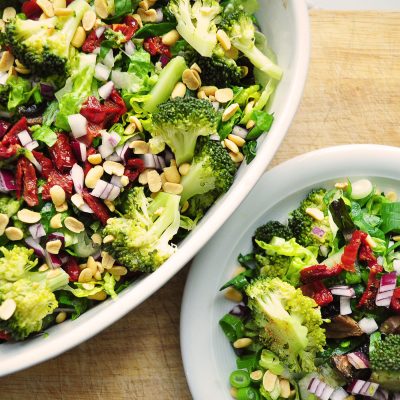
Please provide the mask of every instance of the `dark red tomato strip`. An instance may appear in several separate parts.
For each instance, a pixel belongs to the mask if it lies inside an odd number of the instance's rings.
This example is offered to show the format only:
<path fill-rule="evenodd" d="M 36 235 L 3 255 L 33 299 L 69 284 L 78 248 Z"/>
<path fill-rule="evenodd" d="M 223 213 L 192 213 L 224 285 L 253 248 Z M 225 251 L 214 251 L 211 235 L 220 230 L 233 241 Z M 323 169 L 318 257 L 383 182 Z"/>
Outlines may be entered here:
<path fill-rule="evenodd" d="M 138 158 L 132 158 L 127 161 L 125 170 L 124 175 L 128 176 L 130 182 L 134 182 L 137 179 L 141 172 L 143 172 L 145 168 L 144 161 Z"/>
<path fill-rule="evenodd" d="M 301 287 L 302 293 L 306 296 L 311 297 L 320 307 L 325 306 L 329 304 L 333 301 L 333 295 L 325 286 L 321 281 L 315 281 L 302 286 Z"/>
<path fill-rule="evenodd" d="M 42 10 L 38 5 L 36 1 L 37 0 L 28 0 L 23 3 L 21 8 L 22 12 L 26 15 L 28 19 L 32 19 L 34 20 L 38 19 L 41 15 L 43 11 Z"/>
<path fill-rule="evenodd" d="M 54 169 L 54 167 L 52 161 L 41 153 L 34 150 L 33 149 L 32 153 L 35 158 L 39 163 L 40 164 L 42 169 L 41 174 L 45 179 L 49 179 L 50 174 Z"/>
<path fill-rule="evenodd" d="M 70 282 L 77 282 L 81 271 L 80 270 L 79 266 L 75 258 L 73 257 L 69 257 L 67 262 L 63 265 L 63 269 L 68 273 Z"/>
<path fill-rule="evenodd" d="M 20 157 L 17 164 L 16 181 L 16 195 L 19 200 L 22 196 L 26 202 L 29 206 L 33 207 L 39 204 L 38 196 L 37 181 L 36 173 L 35 168 L 30 161 L 29 161 L 24 157 Z"/>
<path fill-rule="evenodd" d="M 133 26 L 125 24 L 113 24 L 112 26 L 112 30 L 116 32 L 121 32 L 124 36 L 126 41 L 129 41 L 134 35 L 137 29 L 136 30 Z"/>
<path fill-rule="evenodd" d="M 58 133 L 56 142 L 53 146 L 49 148 L 49 152 L 56 167 L 60 172 L 65 172 L 69 171 L 76 162 L 76 159 L 73 153 L 69 138 L 65 133 Z"/>
<path fill-rule="evenodd" d="M 330 267 L 323 265 L 317 265 L 311 266 L 304 268 L 300 271 L 300 277 L 302 282 L 305 283 L 322 280 L 339 275 L 343 269 L 341 265 L 335 265 L 334 267 Z"/>
<path fill-rule="evenodd" d="M 84 200 L 93 211 L 95 215 L 103 225 L 106 225 L 107 221 L 110 217 L 109 211 L 105 205 L 98 199 L 97 198 L 92 196 L 85 188 L 82 193 L 82 196 Z"/>
<path fill-rule="evenodd" d="M 400 287 L 399 287 L 395 289 L 391 300 L 390 308 L 397 313 L 400 313 Z"/>
<path fill-rule="evenodd" d="M 351 272 L 355 272 L 355 262 L 357 258 L 358 252 L 361 245 L 362 241 L 366 239 L 367 235 L 366 233 L 358 230 L 355 230 L 349 243 L 349 244 L 345 246 L 343 256 L 342 254 L 341 260 L 343 268 L 344 269 Z"/>
<path fill-rule="evenodd" d="M 156 37 L 149 37 L 144 40 L 143 45 L 144 49 L 152 56 L 161 55 L 167 56 L 165 57 L 171 58 L 172 56 L 171 52 L 169 48 L 169 47 L 162 43 L 162 38 L 158 36 L 154 36 Z"/>
<path fill-rule="evenodd" d="M 42 198 L 45 200 L 50 200 L 51 198 L 50 194 L 50 190 L 53 186 L 58 185 L 63 188 L 63 189 L 68 196 L 72 195 L 73 189 L 73 182 L 70 175 L 61 173 L 55 170 L 52 170 L 49 175 L 47 181 L 43 187 L 42 194 Z"/>
<path fill-rule="evenodd" d="M 97 37 L 95 29 L 94 31 L 93 29 L 87 37 L 83 45 L 82 46 L 82 51 L 88 53 L 92 53 L 96 48 L 100 47 L 100 46 L 102 42 L 105 38 L 104 34 L 99 38 Z"/>

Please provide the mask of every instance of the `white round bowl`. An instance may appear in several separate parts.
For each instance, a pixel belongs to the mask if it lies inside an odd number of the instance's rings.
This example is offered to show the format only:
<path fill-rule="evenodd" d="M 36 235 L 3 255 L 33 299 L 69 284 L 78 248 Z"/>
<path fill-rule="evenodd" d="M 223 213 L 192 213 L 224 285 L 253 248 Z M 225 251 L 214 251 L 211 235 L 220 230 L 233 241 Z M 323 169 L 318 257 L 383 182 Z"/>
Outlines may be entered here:
<path fill-rule="evenodd" d="M 302 94 L 308 69 L 310 40 L 307 8 L 304 0 L 260 0 L 261 7 L 258 16 L 262 31 L 266 33 L 270 45 L 277 55 L 279 65 L 284 69 L 284 76 L 277 89 L 271 109 L 275 114 L 275 121 L 268 135 L 259 145 L 258 154 L 251 164 L 242 166 L 230 191 L 215 204 L 198 226 L 180 245 L 178 250 L 165 264 L 152 274 L 140 279 L 120 294 L 116 300 L 109 300 L 100 304 L 74 321 L 67 321 L 48 330 L 48 336 L 39 336 L 20 343 L 7 343 L 0 345 L 0 377 L 28 367 L 56 356 L 88 339 L 119 319 L 133 309 L 162 286 L 190 260 L 223 224 L 250 191 L 265 170 L 285 135 L 298 107 Z"/>
<path fill-rule="evenodd" d="M 270 220 L 287 221 L 288 213 L 297 207 L 311 189 L 321 187 L 332 188 L 336 182 L 342 182 L 347 177 L 354 181 L 361 178 L 368 178 L 382 191 L 394 191 L 400 194 L 400 148 L 375 145 L 350 145 L 333 147 L 315 151 L 292 159 L 267 172 L 260 180 L 246 199 L 203 250 L 199 253 L 192 265 L 186 284 L 182 303 L 180 332 L 182 356 L 185 372 L 190 390 L 195 400 L 206 400 L 210 399 L 231 400 L 229 380 L 230 373 L 236 369 L 236 357 L 229 342 L 217 322 L 235 305 L 226 299 L 219 289 L 230 279 L 235 268 L 238 264 L 237 259 L 238 254 L 248 254 L 252 248 L 251 238 L 256 228 Z"/>

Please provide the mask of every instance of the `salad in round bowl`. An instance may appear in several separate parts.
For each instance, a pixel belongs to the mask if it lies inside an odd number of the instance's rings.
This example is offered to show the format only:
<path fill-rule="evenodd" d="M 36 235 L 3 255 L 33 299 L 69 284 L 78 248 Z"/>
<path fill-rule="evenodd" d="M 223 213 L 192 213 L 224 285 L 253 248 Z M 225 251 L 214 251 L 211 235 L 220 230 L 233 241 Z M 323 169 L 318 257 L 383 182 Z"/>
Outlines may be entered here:
<path fill-rule="evenodd" d="M 0 375 L 20 369 L 57 354 L 90 337 L 122 316 L 160 287 L 190 259 L 231 214 L 264 170 L 282 140 L 299 102 L 307 70 L 309 41 L 306 8 L 303 2 L 283 4 L 279 1 L 195 0 L 143 1 L 96 0 L 51 1 L 4 1 L 1 6 L 0 113 L 1 118 L 0 165 L 1 188 L 0 209 Z"/>
<path fill-rule="evenodd" d="M 181 332 L 183 359 L 190 388 L 195 399 L 214 398 L 332 400 L 354 398 L 395 399 L 399 396 L 400 312 L 400 275 L 398 245 L 398 224 L 400 180 L 397 174 L 399 149 L 373 145 L 361 146 L 354 145 L 321 150 L 290 160 L 267 173 L 229 221 L 197 257 L 190 273 L 183 301 Z"/>

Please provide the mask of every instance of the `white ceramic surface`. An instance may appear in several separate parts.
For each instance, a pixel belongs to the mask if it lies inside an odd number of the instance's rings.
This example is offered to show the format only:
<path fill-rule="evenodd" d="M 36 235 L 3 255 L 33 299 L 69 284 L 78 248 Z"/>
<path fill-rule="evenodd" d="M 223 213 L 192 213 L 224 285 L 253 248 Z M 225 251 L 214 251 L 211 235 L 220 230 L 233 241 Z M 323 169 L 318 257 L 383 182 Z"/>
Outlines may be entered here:
<path fill-rule="evenodd" d="M 181 244 L 176 254 L 154 273 L 139 280 L 121 294 L 116 301 L 109 300 L 99 305 L 74 321 L 69 321 L 48 330 L 49 336 L 40 336 L 21 343 L 8 343 L 0 345 L 0 376 L 20 370 L 55 356 L 73 347 L 96 334 L 126 314 L 161 287 L 193 257 L 197 252 L 212 236 L 236 208 L 248 193 L 265 170 L 286 133 L 299 104 L 306 78 L 309 59 L 309 23 L 306 4 L 303 0 L 289 0 L 287 6 L 280 0 L 260 0 L 261 8 L 258 16 L 262 30 L 266 33 L 270 44 L 277 54 L 279 64 L 284 70 L 284 76 L 277 90 L 272 106 L 276 119 L 269 134 L 259 147 L 258 156 L 249 166 L 243 166 L 239 172 L 235 182 L 228 194 L 221 199 L 209 212 L 196 229 Z"/>
<path fill-rule="evenodd" d="M 391 11 L 400 11 L 400 2 L 397 0 L 307 0 L 309 8 L 316 9 L 341 10 L 368 10 Z"/>
<path fill-rule="evenodd" d="M 198 255 L 192 265 L 185 288 L 181 312 L 181 348 L 186 376 L 194 400 L 231 400 L 228 381 L 230 373 L 236 369 L 235 357 L 230 345 L 217 323 L 223 315 L 233 308 L 234 304 L 225 299 L 219 288 L 231 278 L 233 271 L 238 264 L 237 257 L 239 253 L 246 254 L 252 250 L 251 238 L 256 228 L 270 220 L 278 220 L 285 221 L 289 212 L 298 206 L 310 189 L 317 187 L 331 187 L 334 183 L 347 177 L 352 178 L 364 177 L 369 178 L 382 190 L 394 190 L 400 194 L 400 148 L 374 145 L 352 145 L 327 148 L 303 155 L 286 162 L 266 173 L 260 180 L 246 199 L 202 251 Z"/>

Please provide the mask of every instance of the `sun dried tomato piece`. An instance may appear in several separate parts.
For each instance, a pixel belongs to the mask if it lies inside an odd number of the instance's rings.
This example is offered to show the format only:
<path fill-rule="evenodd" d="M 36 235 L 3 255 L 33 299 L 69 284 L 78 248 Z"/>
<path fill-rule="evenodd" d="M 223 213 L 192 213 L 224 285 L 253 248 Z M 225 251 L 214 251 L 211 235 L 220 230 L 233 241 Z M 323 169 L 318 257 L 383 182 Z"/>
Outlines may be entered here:
<path fill-rule="evenodd" d="M 0 159 L 7 159 L 15 155 L 16 155 L 17 151 L 20 146 L 18 144 L 12 145 L 11 145 L 8 147 L 3 146 L 0 142 Z"/>
<path fill-rule="evenodd" d="M 106 225 L 107 221 L 110 217 L 109 211 L 107 207 L 97 198 L 93 196 L 85 189 L 84 189 L 82 193 L 82 196 L 84 200 L 93 211 L 95 215 L 100 221 L 103 225 Z"/>
<path fill-rule="evenodd" d="M 38 5 L 36 1 L 37 0 L 28 0 L 23 3 L 21 8 L 22 12 L 26 15 L 28 19 L 32 19 L 34 20 L 38 19 L 41 15 L 43 11 L 42 10 Z"/>
<path fill-rule="evenodd" d="M 370 310 L 374 309 L 376 306 L 375 302 L 378 291 L 380 285 L 380 281 L 376 276 L 383 271 L 383 267 L 378 264 L 374 264 L 370 269 L 367 285 L 365 290 L 357 306 L 360 307 L 364 307 Z"/>
<path fill-rule="evenodd" d="M 81 108 L 80 113 L 82 115 L 89 121 L 95 124 L 102 125 L 106 117 L 106 113 L 103 109 L 101 104 L 97 98 L 91 95 L 83 104 Z"/>
<path fill-rule="evenodd" d="M 47 182 L 43 185 L 42 194 L 42 198 L 45 200 L 51 200 L 50 191 L 51 187 L 58 185 L 63 188 L 63 189 L 67 195 L 72 195 L 73 189 L 73 182 L 69 174 L 63 174 L 56 170 L 50 172 Z"/>
<path fill-rule="evenodd" d="M 95 138 L 101 136 L 101 130 L 103 129 L 102 125 L 99 125 L 88 121 L 87 128 L 87 134 L 79 139 L 80 142 L 86 145 L 86 147 L 90 147 L 91 146 L 94 139 Z"/>
<path fill-rule="evenodd" d="M 151 56 L 162 55 L 167 56 L 165 57 L 171 58 L 172 56 L 171 52 L 168 46 L 167 46 L 162 42 L 162 38 L 158 36 L 154 36 L 156 37 L 149 37 L 145 39 L 143 43 L 143 47 Z"/>
<path fill-rule="evenodd" d="M 315 281 L 302 286 L 301 287 L 303 295 L 313 298 L 316 303 L 320 306 L 325 306 L 333 301 L 333 296 L 331 292 L 327 289 L 323 283 L 319 281 Z"/>
<path fill-rule="evenodd" d="M 338 264 L 332 267 L 329 267 L 325 265 L 321 264 L 322 265 L 315 265 L 304 268 L 300 271 L 300 278 L 303 283 L 307 283 L 315 281 L 319 281 L 325 279 L 339 275 L 343 270 L 342 266 Z"/>
<path fill-rule="evenodd" d="M 358 252 L 362 242 L 367 237 L 366 233 L 358 230 L 354 231 L 351 239 L 348 245 L 345 246 L 343 256 L 342 254 L 341 261 L 344 269 L 351 272 L 355 272 L 355 262 L 357 258 Z"/>
<path fill-rule="evenodd" d="M 4 137 L 1 143 L 6 147 L 11 144 L 11 145 L 20 143 L 17 134 L 23 131 L 24 130 L 28 130 L 27 120 L 26 117 L 23 117 L 15 124 L 13 126 Z"/>
<path fill-rule="evenodd" d="M 17 163 L 16 182 L 16 195 L 18 199 L 22 197 L 29 206 L 33 207 L 39 204 L 37 184 L 36 170 L 32 163 L 24 157 L 20 157 Z"/>
<path fill-rule="evenodd" d="M 49 148 L 49 152 L 56 167 L 60 172 L 65 172 L 69 171 L 76 162 L 76 159 L 73 153 L 69 138 L 66 134 L 62 133 L 58 133 L 56 142 L 53 146 Z"/>
<path fill-rule="evenodd" d="M 145 167 L 144 162 L 142 159 L 136 158 L 132 158 L 127 161 L 126 166 L 124 173 L 129 179 L 130 182 L 134 182 L 143 171 L 144 171 Z"/>
<path fill-rule="evenodd" d="M 397 313 L 400 313 L 400 287 L 399 287 L 394 290 L 391 301 L 390 308 Z"/>
<path fill-rule="evenodd" d="M 95 154 L 97 152 L 95 148 L 91 147 L 88 149 L 87 150 L 87 158 L 85 162 L 84 169 L 84 176 L 86 176 L 89 171 L 89 170 L 93 168 L 93 165 L 87 160 L 89 156 Z"/>
<path fill-rule="evenodd" d="M 121 116 L 127 112 L 127 108 L 125 103 L 119 92 L 115 89 L 113 89 L 111 93 L 110 98 L 119 108 L 119 112 L 120 116 Z"/>
<path fill-rule="evenodd" d="M 11 339 L 11 335 L 7 332 L 3 330 L 0 330 L 0 340 L 4 340 L 7 341 Z"/>
<path fill-rule="evenodd" d="M 42 169 L 41 174 L 44 178 L 48 179 L 50 174 L 54 169 L 54 167 L 52 161 L 41 153 L 34 150 L 33 149 L 32 153 L 35 158 L 39 163 L 40 164 Z"/>
<path fill-rule="evenodd" d="M 77 262 L 75 258 L 73 257 L 69 257 L 67 262 L 64 264 L 62 268 L 66 271 L 69 276 L 69 281 L 72 282 L 77 282 L 81 271 Z"/>
<path fill-rule="evenodd" d="M 126 41 L 130 40 L 134 35 L 137 29 L 136 29 L 132 26 L 131 26 L 124 23 L 122 24 L 113 24 L 112 26 L 112 30 L 115 32 L 121 32 L 124 36 Z"/>
<path fill-rule="evenodd" d="M 101 38 L 98 38 L 96 34 L 96 30 L 92 30 L 88 36 L 87 37 L 83 45 L 82 46 L 82 51 L 88 53 L 92 53 L 96 48 L 100 47 L 101 44 L 105 38 L 104 34 L 99 37 Z"/>

